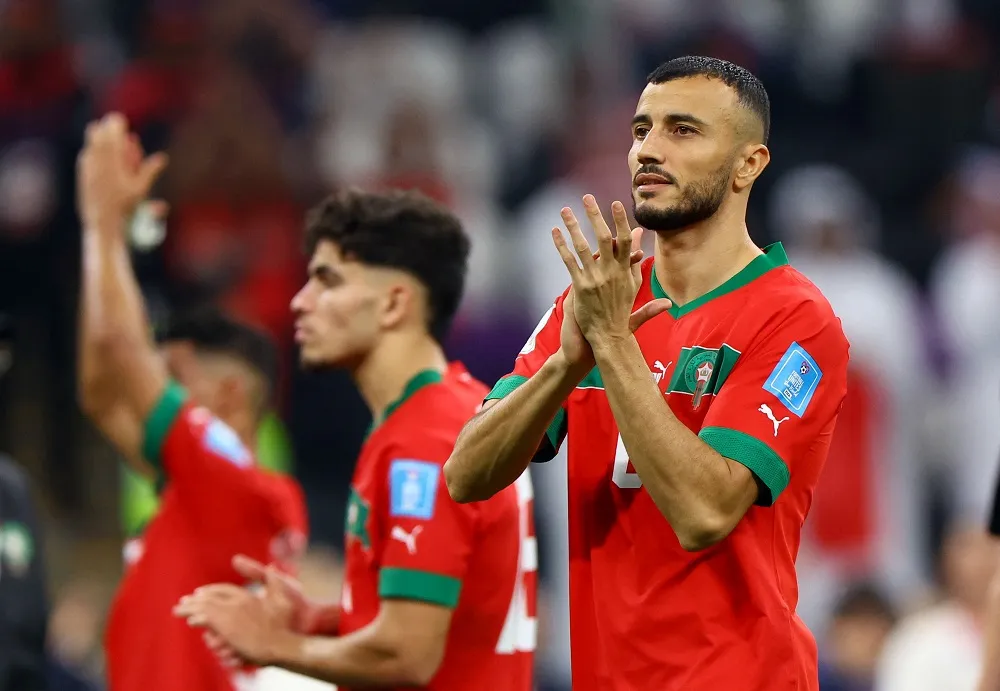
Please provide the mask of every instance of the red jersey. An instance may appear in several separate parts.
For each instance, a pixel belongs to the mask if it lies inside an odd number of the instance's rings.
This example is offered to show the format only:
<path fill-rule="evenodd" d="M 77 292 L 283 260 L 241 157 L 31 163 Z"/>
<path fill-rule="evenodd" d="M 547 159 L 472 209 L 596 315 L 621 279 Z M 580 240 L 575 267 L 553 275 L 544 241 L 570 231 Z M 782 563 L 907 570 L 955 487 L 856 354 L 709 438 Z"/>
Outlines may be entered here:
<path fill-rule="evenodd" d="M 427 688 L 433 691 L 453 691 L 476 688 L 498 691 L 531 691 L 536 631 L 536 582 L 537 552 L 532 521 L 532 493 L 529 473 L 487 501 L 463 505 L 452 501 L 444 484 L 442 466 L 449 457 L 460 430 L 479 408 L 487 389 L 456 363 L 444 375 L 432 370 L 421 372 L 407 385 L 401 398 L 387 409 L 384 421 L 371 432 L 363 447 L 354 474 L 347 511 L 345 544 L 346 560 L 339 629 L 341 635 L 361 629 L 374 621 L 383 599 L 416 600 L 454 608 L 443 663 Z"/>
<path fill-rule="evenodd" d="M 203 408 L 188 403 L 183 389 L 171 381 L 146 422 L 143 454 L 162 474 L 165 484 L 159 509 L 140 540 L 132 540 L 126 548 L 126 571 L 109 613 L 106 640 L 109 691 L 232 691 L 235 679 L 204 645 L 201 632 L 171 614 L 180 598 L 205 584 L 223 582 L 244 583 L 231 566 L 231 558 L 239 552 L 263 562 L 285 562 L 291 555 L 289 551 L 304 547 L 306 516 L 302 494 L 293 480 L 255 468 L 252 453 L 244 447 L 234 431 Z"/>
<path fill-rule="evenodd" d="M 540 453 L 550 456 L 567 433 L 572 668 L 574 691 L 815 691 L 818 687 L 815 639 L 796 616 L 797 586 L 794 566 L 802 525 L 824 462 L 846 388 L 848 345 L 839 321 L 818 289 L 790 266 L 780 245 L 773 245 L 732 279 L 704 296 L 653 319 L 635 333 L 652 375 L 674 415 L 720 454 L 752 470 L 761 489 L 758 500 L 727 538 L 700 553 L 686 552 L 631 466 L 596 367 L 576 388 L 550 427 Z M 564 294 L 541 322 L 517 358 L 513 373 L 500 380 L 488 397 L 502 398 L 533 374 L 559 346 Z M 634 307 L 665 296 L 648 258 L 642 266 L 643 283 Z"/>

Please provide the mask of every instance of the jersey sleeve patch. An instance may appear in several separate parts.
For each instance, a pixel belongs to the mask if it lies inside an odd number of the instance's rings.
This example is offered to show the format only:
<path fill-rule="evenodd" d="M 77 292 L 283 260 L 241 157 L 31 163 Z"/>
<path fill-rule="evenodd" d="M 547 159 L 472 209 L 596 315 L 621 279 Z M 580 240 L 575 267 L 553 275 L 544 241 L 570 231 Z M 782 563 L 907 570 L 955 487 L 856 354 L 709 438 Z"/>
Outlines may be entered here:
<path fill-rule="evenodd" d="M 396 517 L 406 517 L 427 520 L 433 517 L 440 476 L 440 465 L 426 461 L 403 459 L 393 460 L 390 466 L 390 515 Z"/>
<path fill-rule="evenodd" d="M 219 457 L 239 467 L 249 467 L 252 463 L 252 456 L 248 449 L 242 443 L 235 431 L 219 419 L 214 418 L 206 425 L 202 438 L 204 448 Z"/>
<path fill-rule="evenodd" d="M 774 394 L 789 411 L 801 418 L 809 405 L 823 376 L 822 371 L 807 351 L 796 342 L 792 342 L 772 372 L 763 388 Z"/>

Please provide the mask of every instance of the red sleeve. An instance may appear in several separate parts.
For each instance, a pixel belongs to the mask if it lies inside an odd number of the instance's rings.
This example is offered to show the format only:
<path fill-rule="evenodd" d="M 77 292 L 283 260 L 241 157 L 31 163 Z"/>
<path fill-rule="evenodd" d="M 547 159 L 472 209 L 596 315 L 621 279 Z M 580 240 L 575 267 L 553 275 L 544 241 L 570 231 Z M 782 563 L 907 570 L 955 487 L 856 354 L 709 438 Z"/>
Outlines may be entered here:
<path fill-rule="evenodd" d="M 758 504 L 771 505 L 789 483 L 792 474 L 817 446 L 828 445 L 845 395 L 849 345 L 839 320 L 825 304 L 809 301 L 793 306 L 777 317 L 776 323 L 740 356 L 712 403 L 699 436 L 722 455 L 742 464 L 752 471 L 763 485 Z"/>
<path fill-rule="evenodd" d="M 501 399 L 508 395 L 538 371 L 551 355 L 558 351 L 561 341 L 560 335 L 563 316 L 563 304 L 569 292 L 568 287 L 542 317 L 516 358 L 512 372 L 499 380 L 487 396 L 486 400 Z M 533 460 L 540 462 L 550 460 L 556 453 L 566 434 L 566 420 L 565 409 L 561 409 L 547 429 L 546 436 L 547 443 L 541 447 Z"/>
<path fill-rule="evenodd" d="M 226 544 L 236 550 L 278 539 L 296 541 L 292 535 L 304 532 L 305 520 L 300 497 L 289 489 L 287 481 L 257 469 L 253 456 L 232 429 L 205 409 L 188 402 L 185 391 L 176 382 L 170 382 L 146 422 L 143 453 L 165 482 L 174 488 L 181 502 L 209 532 L 227 536 Z M 252 550 L 254 558 L 267 557 L 259 547 Z"/>
<path fill-rule="evenodd" d="M 478 504 L 459 504 L 452 500 L 444 485 L 442 470 L 443 461 L 438 454 L 408 453 L 404 450 L 397 450 L 390 453 L 384 464 L 387 500 L 381 509 L 384 513 L 379 591 L 380 598 L 418 600 L 449 607 L 457 605 L 473 544 L 480 509 Z M 443 449 L 441 456 L 447 456 L 447 449 Z"/>

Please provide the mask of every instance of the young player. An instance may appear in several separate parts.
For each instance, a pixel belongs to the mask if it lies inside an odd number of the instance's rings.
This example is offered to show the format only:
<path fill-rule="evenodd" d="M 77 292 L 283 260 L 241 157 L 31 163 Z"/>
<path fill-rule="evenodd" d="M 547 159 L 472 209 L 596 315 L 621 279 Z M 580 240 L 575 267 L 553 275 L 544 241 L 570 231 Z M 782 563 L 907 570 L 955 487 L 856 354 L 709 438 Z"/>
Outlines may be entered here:
<path fill-rule="evenodd" d="M 106 632 L 109 691 L 230 691 L 242 676 L 222 666 L 197 633 L 170 615 L 177 598 L 202 584 L 240 579 L 231 566 L 232 555 L 242 552 L 263 560 L 285 561 L 303 544 L 306 514 L 300 492 L 289 480 L 256 469 L 250 447 L 274 386 L 275 352 L 265 336 L 214 315 L 174 324 L 162 354 L 155 347 L 124 237 L 127 222 L 165 162 L 159 156 L 144 160 L 122 117 L 112 114 L 88 127 L 85 146 L 79 158 L 78 194 L 84 246 L 80 328 L 79 390 L 82 409 L 134 467 L 157 479 L 162 489 L 160 509 L 140 538 L 127 544 L 125 574 L 112 606 Z"/>
<path fill-rule="evenodd" d="M 817 288 L 788 265 L 782 247 L 756 248 L 744 221 L 750 187 L 767 165 L 768 99 L 761 83 L 743 68 L 712 58 L 680 58 L 658 67 L 641 95 L 632 125 L 633 143 L 629 157 L 636 220 L 657 233 L 654 258 L 630 267 L 630 248 L 636 246 L 642 230 L 630 231 L 623 204 L 613 203 L 614 238 L 592 195 L 583 202 L 599 243 L 596 259 L 569 208 L 562 212 L 574 249 L 555 228 L 552 235 L 573 282 L 543 319 L 515 361 L 514 372 L 496 384 L 483 411 L 466 426 L 444 471 L 450 493 L 461 502 L 487 498 L 520 474 L 532 458 L 545 461 L 568 433 L 571 633 L 574 691 L 753 691 L 818 688 L 815 640 L 795 615 L 797 589 L 794 563 L 801 529 L 845 392 L 848 345 L 838 320 Z"/>
<path fill-rule="evenodd" d="M 366 687 L 529 691 L 535 638 L 535 582 L 536 550 L 531 517 L 531 483 L 526 473 L 486 502 L 466 507 L 453 502 L 444 488 L 440 471 L 463 424 L 475 413 L 488 390 L 456 363 L 448 364 L 440 344 L 460 302 L 469 246 L 456 217 L 416 193 L 367 194 L 347 191 L 327 200 L 308 219 L 309 280 L 292 302 L 303 364 L 310 367 L 339 366 L 350 370 L 375 419 L 357 463 L 347 509 L 345 582 L 339 608 L 311 606 L 272 574 L 265 579 L 268 597 L 261 599 L 232 585 L 203 589 L 183 601 L 176 611 L 194 625 L 209 628 L 225 652 L 256 663 L 272 665 L 337 684 L 341 689 Z M 337 635 L 329 638 L 304 635 L 311 633 Z"/>

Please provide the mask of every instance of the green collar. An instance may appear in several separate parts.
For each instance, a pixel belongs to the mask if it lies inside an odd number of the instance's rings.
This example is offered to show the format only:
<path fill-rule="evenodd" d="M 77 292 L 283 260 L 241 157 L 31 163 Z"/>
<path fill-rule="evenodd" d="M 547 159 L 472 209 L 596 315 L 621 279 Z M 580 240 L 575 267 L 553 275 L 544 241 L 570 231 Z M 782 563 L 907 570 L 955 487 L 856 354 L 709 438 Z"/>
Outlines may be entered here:
<path fill-rule="evenodd" d="M 677 319 L 691 312 L 714 299 L 745 286 L 774 268 L 789 264 L 785 251 L 780 243 L 774 243 L 764 248 L 764 253 L 753 260 L 739 272 L 721 285 L 705 294 L 683 305 L 674 304 L 668 312 Z M 651 290 L 654 297 L 658 299 L 669 298 L 656 277 L 655 268 L 650 273 Z"/>
<path fill-rule="evenodd" d="M 383 423 L 401 406 L 411 397 L 421 389 L 429 385 L 440 383 L 443 379 L 442 373 L 436 370 L 430 369 L 420 371 L 408 381 L 399 397 L 393 401 L 387 406 L 380 419 L 373 420 L 366 433 L 366 438 L 371 435 L 378 426 Z"/>

